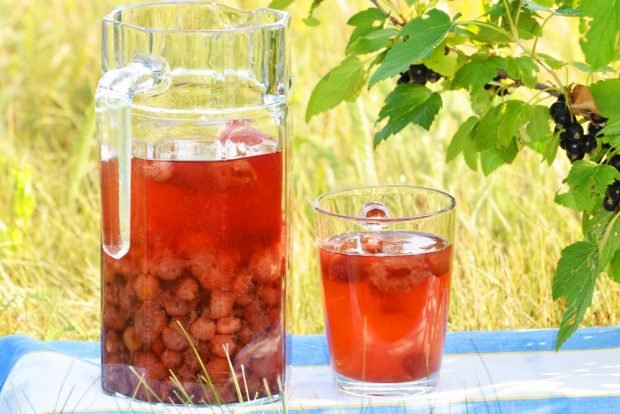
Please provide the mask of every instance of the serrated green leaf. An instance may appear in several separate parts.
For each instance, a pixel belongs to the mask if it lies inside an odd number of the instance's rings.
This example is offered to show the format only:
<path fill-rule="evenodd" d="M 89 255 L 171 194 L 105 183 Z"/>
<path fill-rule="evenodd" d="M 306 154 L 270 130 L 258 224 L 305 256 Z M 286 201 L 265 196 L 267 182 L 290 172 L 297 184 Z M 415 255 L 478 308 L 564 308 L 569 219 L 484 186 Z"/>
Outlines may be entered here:
<path fill-rule="evenodd" d="M 520 80 L 525 86 L 533 88 L 537 82 L 538 67 L 530 57 L 526 56 L 522 56 L 515 58 L 510 57 L 506 59 L 506 72 L 510 78 Z"/>
<path fill-rule="evenodd" d="M 552 12 L 551 7 L 555 4 L 554 0 L 535 0 L 537 1 L 529 0 L 523 0 L 522 3 L 528 10 L 533 11 L 541 11 Z"/>
<path fill-rule="evenodd" d="M 529 115 L 529 119 L 525 128 L 526 136 L 528 143 L 540 141 L 547 141 L 552 135 L 550 127 L 550 120 L 551 120 L 548 107 L 540 105 L 535 105 L 531 107 L 531 111 Z"/>
<path fill-rule="evenodd" d="M 620 179 L 620 173 L 614 167 L 603 164 L 599 164 L 586 160 L 579 160 L 574 163 L 567 177 L 564 181 L 569 185 L 571 191 L 556 196 L 555 202 L 578 211 L 589 212 L 601 206 L 607 186 L 612 183 L 615 179 Z"/>
<path fill-rule="evenodd" d="M 371 26 L 375 25 L 375 22 L 383 23 L 386 19 L 385 15 L 377 8 L 369 8 L 359 12 L 350 17 L 348 21 L 347 20 L 347 25 L 358 27 L 366 26 Z"/>
<path fill-rule="evenodd" d="M 475 147 L 473 136 L 473 132 L 479 121 L 479 117 L 472 116 L 460 125 L 452 139 L 447 149 L 446 156 L 446 162 L 450 162 L 457 157 L 459 153 L 463 152 L 466 146 L 470 145 Z"/>
<path fill-rule="evenodd" d="M 582 10 L 574 8 L 574 7 L 567 5 L 563 5 L 556 9 L 554 13 L 555 15 L 569 17 L 577 17 L 582 15 L 583 14 Z"/>
<path fill-rule="evenodd" d="M 359 12 L 351 17 L 347 22 L 348 25 L 355 27 L 348 41 L 347 49 L 358 39 L 367 35 L 374 31 L 382 28 L 386 19 L 385 15 L 377 8 L 370 8 Z"/>
<path fill-rule="evenodd" d="M 551 68 L 555 70 L 559 69 L 566 65 L 567 64 L 563 61 L 559 60 L 552 56 L 544 53 L 537 53 L 538 57 L 539 57 Z"/>
<path fill-rule="evenodd" d="M 618 251 L 620 251 L 620 213 L 615 213 L 606 226 L 606 227 L 598 239 L 599 243 L 600 257 L 600 271 L 604 270 Z"/>
<path fill-rule="evenodd" d="M 590 89 L 597 107 L 601 115 L 607 118 L 620 119 L 620 79 L 606 79 L 608 80 L 603 80 L 590 85 Z"/>
<path fill-rule="evenodd" d="M 422 63 L 426 65 L 427 67 L 445 77 L 452 78 L 457 70 L 459 63 L 459 59 L 461 52 L 453 53 L 445 53 L 444 42 L 434 49 L 430 56 L 422 60 Z"/>
<path fill-rule="evenodd" d="M 313 91 L 308 104 L 306 114 L 306 121 L 308 121 L 315 115 L 333 108 L 345 100 L 352 100 L 356 99 L 365 83 L 366 79 L 366 72 L 363 64 L 357 57 L 353 56 L 347 58 L 323 77 L 316 86 Z"/>
<path fill-rule="evenodd" d="M 541 35 L 542 31 L 541 27 L 539 23 L 534 16 L 532 12 L 526 10 L 522 10 L 519 14 L 519 18 L 517 24 L 517 31 L 520 38 L 523 39 L 529 40 Z M 516 7 L 519 7 L 519 3 L 515 1 Z"/>
<path fill-rule="evenodd" d="M 620 283 L 620 251 L 617 251 L 615 255 L 611 261 L 608 267 L 607 272 L 608 276 L 613 280 L 618 283 Z"/>
<path fill-rule="evenodd" d="M 577 61 L 571 61 L 573 62 L 568 62 L 568 65 L 572 66 L 578 69 L 583 72 L 588 73 L 599 73 L 614 72 L 614 71 L 613 67 L 609 66 L 605 66 L 597 68 L 591 66 L 586 63 Z"/>
<path fill-rule="evenodd" d="M 584 213 L 582 216 L 582 232 L 586 240 L 596 244 L 601 237 L 607 226 L 615 214 L 604 210 L 599 210 L 589 213 Z"/>
<path fill-rule="evenodd" d="M 306 26 L 311 27 L 315 27 L 320 25 L 320 21 L 316 18 L 312 16 L 305 17 L 307 18 L 302 19 L 302 21 Z"/>
<path fill-rule="evenodd" d="M 460 36 L 485 44 L 505 44 L 511 42 L 511 38 L 508 32 L 496 25 L 482 22 L 470 22 L 466 24 L 459 25 L 454 27 L 454 33 Z"/>
<path fill-rule="evenodd" d="M 492 106 L 492 102 L 494 94 L 482 88 L 481 88 L 470 91 L 470 101 L 471 107 L 475 114 L 479 116 L 484 116 L 490 111 Z"/>
<path fill-rule="evenodd" d="M 531 11 L 542 11 L 552 13 L 558 16 L 564 16 L 568 17 L 575 16 L 579 16 L 582 12 L 567 5 L 564 5 L 556 9 L 551 9 L 555 2 L 554 0 L 538 0 L 534 1 L 530 0 L 523 0 L 523 5 Z"/>
<path fill-rule="evenodd" d="M 449 16 L 445 13 L 437 9 L 431 9 L 425 16 L 419 17 L 411 21 L 401 29 L 400 34 L 404 39 L 403 41 L 395 44 L 388 52 L 382 64 L 372 75 L 368 86 L 371 87 L 377 82 L 404 71 L 412 63 L 420 60 L 429 56 L 432 52 L 443 40 L 450 29 L 451 23 Z"/>
<path fill-rule="evenodd" d="M 519 128 L 523 126 L 529 117 L 530 113 L 531 107 L 522 101 L 514 100 L 510 100 L 501 103 L 488 112 L 481 120 L 479 126 L 476 130 L 475 137 L 476 147 L 480 152 L 494 147 L 501 148 L 507 147 L 518 134 Z"/>
<path fill-rule="evenodd" d="M 410 124 L 416 124 L 428 130 L 432 122 L 442 105 L 442 101 L 440 95 L 423 86 L 414 84 L 400 84 L 387 97 L 384 105 L 379 114 L 378 122 L 383 120 L 389 118 L 385 126 L 375 135 L 374 142 L 375 146 L 392 135 L 397 133 Z"/>
<path fill-rule="evenodd" d="M 512 139 L 511 144 L 504 148 L 491 148 L 484 151 L 480 152 L 480 161 L 483 173 L 487 176 L 503 165 L 512 163 L 518 154 L 519 149 L 515 139 Z"/>
<path fill-rule="evenodd" d="M 618 47 L 618 32 L 620 29 L 620 0 L 582 0 L 581 7 L 585 15 L 591 17 L 589 28 L 584 37 L 580 42 L 583 51 L 587 62 L 594 67 L 602 67 L 613 61 Z"/>
<path fill-rule="evenodd" d="M 495 56 L 483 56 L 473 55 L 469 63 L 464 64 L 456 73 L 451 86 L 455 89 L 462 88 L 470 90 L 476 90 L 482 88 L 495 77 L 500 69 L 506 69 L 506 59 Z"/>
<path fill-rule="evenodd" d="M 285 9 L 295 1 L 293 0 L 272 0 L 269 4 L 269 8 L 283 10 Z"/>
<path fill-rule="evenodd" d="M 559 137 L 553 134 L 550 128 L 550 117 L 548 107 L 540 105 L 532 106 L 529 120 L 525 128 L 525 133 L 524 137 L 526 145 L 543 156 L 543 160 L 550 164 L 555 160 L 557 153 L 559 142 Z"/>
<path fill-rule="evenodd" d="M 575 332 L 591 302 L 595 284 L 599 274 L 599 260 L 597 247 L 593 242 L 581 241 L 570 245 L 562 250 L 561 256 L 552 282 L 552 295 L 554 300 L 564 297 L 566 298 L 567 306 L 561 322 L 556 342 L 556 349 L 560 348 L 565 341 Z"/>
<path fill-rule="evenodd" d="M 389 28 L 387 29 L 378 29 L 358 38 L 348 46 L 347 45 L 346 52 L 348 54 L 365 54 L 375 52 L 388 46 L 391 38 L 398 34 L 398 29 Z"/>

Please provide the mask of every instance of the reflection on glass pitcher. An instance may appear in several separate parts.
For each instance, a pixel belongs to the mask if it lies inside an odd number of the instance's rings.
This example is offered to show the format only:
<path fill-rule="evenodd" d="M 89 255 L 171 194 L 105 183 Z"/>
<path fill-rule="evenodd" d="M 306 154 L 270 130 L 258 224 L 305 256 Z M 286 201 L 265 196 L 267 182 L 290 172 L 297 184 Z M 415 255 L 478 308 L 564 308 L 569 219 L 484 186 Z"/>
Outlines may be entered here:
<path fill-rule="evenodd" d="M 286 270 L 287 223 L 286 216 L 288 61 L 285 36 L 288 14 L 274 10 L 245 11 L 211 2 L 184 1 L 141 4 L 114 9 L 103 21 L 103 74 L 97 89 L 96 104 L 101 172 L 102 214 L 102 380 L 105 391 L 155 402 L 209 404 L 239 402 L 239 398 L 264 401 L 279 397 L 284 371 L 284 285 Z"/>

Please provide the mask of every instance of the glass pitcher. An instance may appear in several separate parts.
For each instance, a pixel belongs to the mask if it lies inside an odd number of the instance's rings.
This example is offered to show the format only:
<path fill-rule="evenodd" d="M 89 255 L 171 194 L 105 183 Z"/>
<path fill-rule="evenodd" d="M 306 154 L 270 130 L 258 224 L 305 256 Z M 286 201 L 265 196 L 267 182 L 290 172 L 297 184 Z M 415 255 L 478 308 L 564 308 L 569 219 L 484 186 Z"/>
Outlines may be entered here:
<path fill-rule="evenodd" d="M 268 9 L 246 11 L 211 2 L 190 0 L 139 4 L 115 9 L 103 19 L 102 74 L 96 93 L 97 130 L 100 147 L 102 220 L 102 386 L 105 391 L 154 402 L 212 404 L 273 399 L 279 397 L 284 371 L 284 314 L 287 230 L 287 99 L 289 76 L 286 42 L 287 13 Z"/>

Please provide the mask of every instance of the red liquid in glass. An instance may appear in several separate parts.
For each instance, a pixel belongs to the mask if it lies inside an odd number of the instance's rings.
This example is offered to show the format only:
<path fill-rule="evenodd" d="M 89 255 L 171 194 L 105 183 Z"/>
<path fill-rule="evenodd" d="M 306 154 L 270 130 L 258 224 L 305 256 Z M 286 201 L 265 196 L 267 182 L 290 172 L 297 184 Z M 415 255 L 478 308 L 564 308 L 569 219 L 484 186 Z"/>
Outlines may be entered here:
<path fill-rule="evenodd" d="M 103 307 L 102 356 L 104 389 L 150 401 L 182 402 L 178 395 L 184 395 L 170 380 L 170 370 L 175 374 L 194 403 L 238 402 L 227 357 L 233 365 L 245 400 L 267 396 L 263 379 L 268 383 L 271 395 L 279 393 L 278 382 L 282 373 L 284 245 L 282 198 L 282 160 L 281 151 L 237 159 L 212 161 L 167 161 L 132 158 L 131 171 L 131 242 L 129 252 L 118 261 L 103 253 L 102 263 Z M 116 201 L 109 186 L 117 186 L 116 163 L 114 159 L 102 162 L 102 193 L 113 195 L 103 199 L 104 233 L 116 224 Z M 214 387 L 203 385 L 205 373 L 194 352 L 198 354 Z M 132 370 L 144 377 L 152 391 L 141 385 Z M 244 369 L 245 381 L 241 375 L 241 365 Z"/>
<path fill-rule="evenodd" d="M 414 381 L 438 372 L 441 362 L 447 321 L 451 267 L 452 248 L 442 239 L 432 235 L 402 232 L 375 232 L 338 235 L 328 240 L 319 248 L 326 317 L 326 328 L 333 369 L 339 374 L 353 380 L 382 383 L 393 383 Z"/>

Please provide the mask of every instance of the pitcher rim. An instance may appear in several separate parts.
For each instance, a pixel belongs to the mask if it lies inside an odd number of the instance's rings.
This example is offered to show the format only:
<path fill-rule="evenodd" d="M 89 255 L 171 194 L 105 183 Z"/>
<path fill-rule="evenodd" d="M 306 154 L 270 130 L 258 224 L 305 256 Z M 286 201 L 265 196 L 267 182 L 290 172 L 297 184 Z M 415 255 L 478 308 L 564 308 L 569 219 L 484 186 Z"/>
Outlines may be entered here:
<path fill-rule="evenodd" d="M 103 22 L 144 32 L 176 33 L 213 34 L 217 34 L 237 32 L 248 32 L 269 29 L 273 29 L 284 28 L 288 22 L 290 16 L 288 12 L 270 8 L 258 8 L 254 10 L 249 10 L 231 6 L 214 1 L 194 0 L 169 0 L 165 1 L 152 1 L 114 7 L 103 19 Z M 182 4 L 186 5 L 197 4 L 207 4 L 216 5 L 230 9 L 243 12 L 256 13 L 260 11 L 264 11 L 272 13 L 278 16 L 278 20 L 272 23 L 225 29 L 168 29 L 152 27 L 146 27 L 118 20 L 118 16 L 122 11 L 156 6 L 180 5 Z"/>

